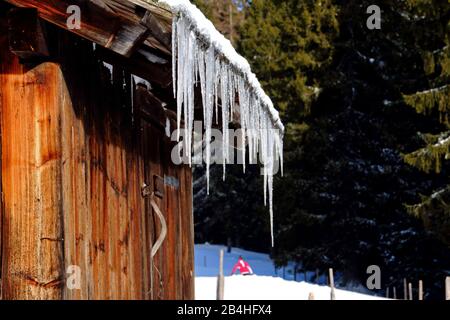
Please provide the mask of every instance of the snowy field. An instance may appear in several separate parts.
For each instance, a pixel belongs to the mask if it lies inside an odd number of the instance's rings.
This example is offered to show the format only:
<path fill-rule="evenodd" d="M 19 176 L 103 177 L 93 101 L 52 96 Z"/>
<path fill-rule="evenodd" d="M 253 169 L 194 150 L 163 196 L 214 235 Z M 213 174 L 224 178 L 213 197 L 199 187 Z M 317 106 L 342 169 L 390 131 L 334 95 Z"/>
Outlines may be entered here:
<path fill-rule="evenodd" d="M 273 263 L 268 255 L 235 248 L 228 254 L 225 246 L 203 244 L 195 246 L 195 270 L 196 274 L 195 287 L 196 300 L 212 300 L 216 298 L 216 290 L 219 259 L 219 251 L 223 248 L 225 252 L 224 257 L 225 292 L 225 299 L 230 300 L 243 300 L 247 299 L 256 300 L 307 300 L 310 293 L 313 293 L 316 300 L 330 300 L 330 289 L 328 286 L 309 283 L 303 281 L 299 282 L 291 280 L 286 280 L 282 278 L 282 270 L 275 271 Z M 345 290 L 336 289 L 336 300 L 377 300 L 383 298 Z M 233 266 L 236 262 L 240 254 L 250 264 L 255 274 L 251 276 L 230 275 Z M 293 278 L 292 273 L 285 272 L 285 277 Z M 304 276 L 299 274 L 297 278 L 302 281 Z M 307 279 L 313 276 L 311 272 L 306 275 Z"/>

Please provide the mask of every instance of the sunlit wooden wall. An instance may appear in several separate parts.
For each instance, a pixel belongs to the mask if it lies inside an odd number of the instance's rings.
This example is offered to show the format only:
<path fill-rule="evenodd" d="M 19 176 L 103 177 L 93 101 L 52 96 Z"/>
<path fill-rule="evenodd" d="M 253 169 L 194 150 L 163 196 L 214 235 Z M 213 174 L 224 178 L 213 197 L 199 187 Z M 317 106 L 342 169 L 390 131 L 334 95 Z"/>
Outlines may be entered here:
<path fill-rule="evenodd" d="M 192 173 L 188 166 L 174 166 L 169 156 L 174 145 L 164 133 L 162 108 L 146 98 L 147 90 L 141 87 L 136 89 L 131 77 L 117 64 L 111 73 L 94 53 L 92 44 L 68 33 L 50 28 L 49 39 L 50 58 L 45 62 L 23 64 L 8 48 L 5 23 L 0 23 L 1 186 L 2 190 L 1 233 L 1 284 L 3 299 L 190 299 L 194 297 L 192 190 Z M 142 187 L 145 182 L 152 191 L 157 177 L 177 183 L 163 183 L 163 196 L 154 198 L 165 217 L 168 227 L 167 238 L 152 261 L 150 251 L 160 232 L 160 223 L 150 205 L 149 198 L 142 195 Z M 72 265 L 80 271 L 80 288 L 71 288 L 73 271 Z"/>

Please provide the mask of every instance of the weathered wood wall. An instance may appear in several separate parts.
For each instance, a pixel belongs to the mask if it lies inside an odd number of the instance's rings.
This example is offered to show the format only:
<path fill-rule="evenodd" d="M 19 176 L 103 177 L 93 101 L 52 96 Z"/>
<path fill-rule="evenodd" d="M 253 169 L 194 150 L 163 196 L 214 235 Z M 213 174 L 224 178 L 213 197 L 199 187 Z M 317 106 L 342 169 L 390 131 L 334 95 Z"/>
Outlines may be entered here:
<path fill-rule="evenodd" d="M 0 24 L 0 85 L 2 184 L 3 197 L 2 226 L 1 285 L 4 299 L 188 299 L 194 298 L 193 265 L 192 180 L 190 167 L 172 165 L 170 153 L 173 146 L 156 120 L 143 115 L 158 107 L 147 103 L 153 100 L 138 98 L 148 94 L 143 88 L 136 90 L 130 76 L 119 66 L 114 66 L 112 75 L 95 56 L 91 43 L 49 27 L 48 45 L 52 61 L 26 67 L 7 48 L 6 32 Z M 154 188 L 155 175 L 178 182 L 179 186 L 164 183 L 164 196 L 155 200 L 167 220 L 168 236 L 152 262 L 150 251 L 160 231 L 160 224 L 151 207 L 148 198 L 141 195 L 141 187 L 144 183 Z M 66 281 L 74 279 L 66 272 L 70 266 L 78 266 L 81 273 L 81 289 L 69 289 Z"/>

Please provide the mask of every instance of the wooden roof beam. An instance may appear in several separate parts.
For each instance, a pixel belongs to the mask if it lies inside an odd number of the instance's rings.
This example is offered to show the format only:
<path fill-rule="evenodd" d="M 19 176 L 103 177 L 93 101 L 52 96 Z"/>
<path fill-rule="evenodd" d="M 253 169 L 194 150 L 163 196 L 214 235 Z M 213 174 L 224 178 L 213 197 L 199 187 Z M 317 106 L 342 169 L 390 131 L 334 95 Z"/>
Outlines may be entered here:
<path fill-rule="evenodd" d="M 146 25 L 140 24 L 140 18 L 129 8 L 136 6 L 131 2 L 127 2 L 124 10 L 124 4 L 115 1 L 91 0 L 60 0 L 56 1 L 48 0 L 5 0 L 5 1 L 18 7 L 35 8 L 41 18 L 62 28 L 68 30 L 67 19 L 69 15 L 66 11 L 69 6 L 74 4 L 79 6 L 81 10 L 81 28 L 69 30 L 70 31 L 80 36 L 107 48 L 121 55 L 128 57 L 147 39 L 150 33 Z M 162 17 L 167 18 L 167 12 L 161 9 L 157 10 L 158 6 L 149 6 L 154 10 L 157 17 Z"/>
<path fill-rule="evenodd" d="M 49 53 L 43 26 L 42 26 L 36 9 L 22 8 L 13 8 L 8 13 L 8 37 L 10 50 L 22 60 L 26 60 L 47 57 Z"/>
<path fill-rule="evenodd" d="M 168 88 L 172 82 L 171 64 L 162 65 L 162 64 L 152 63 L 140 55 L 133 55 L 130 59 L 103 48 L 97 48 L 96 53 L 99 59 L 113 65 L 119 65 L 132 74 L 147 80 L 151 83 L 155 83 L 164 88 Z"/>
<path fill-rule="evenodd" d="M 152 0 L 155 3 L 150 3 L 146 1 L 140 0 L 126 0 L 148 10 L 158 17 L 170 24 L 172 23 L 172 13 L 168 7 L 157 2 Z"/>
<path fill-rule="evenodd" d="M 154 14 L 147 10 L 144 16 L 141 21 L 142 25 L 146 26 L 150 32 L 154 37 L 156 39 L 162 44 L 170 51 L 172 46 L 172 37 L 171 28 L 169 28 L 162 23 L 160 21 Z"/>

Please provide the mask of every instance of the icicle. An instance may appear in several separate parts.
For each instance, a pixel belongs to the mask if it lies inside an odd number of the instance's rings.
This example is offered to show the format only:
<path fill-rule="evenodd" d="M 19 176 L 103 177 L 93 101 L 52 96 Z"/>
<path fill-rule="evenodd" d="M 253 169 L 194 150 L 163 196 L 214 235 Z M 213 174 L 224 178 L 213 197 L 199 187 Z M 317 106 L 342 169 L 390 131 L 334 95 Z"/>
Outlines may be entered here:
<path fill-rule="evenodd" d="M 214 48 L 211 47 L 206 50 L 206 82 L 205 86 L 206 96 L 205 112 L 204 116 L 205 130 L 205 140 L 206 147 L 205 145 L 206 160 L 205 158 L 206 165 L 207 187 L 207 194 L 209 194 L 209 177 L 210 169 L 209 171 L 210 164 L 211 152 L 210 148 L 211 136 L 212 121 L 213 115 L 214 99 L 215 71 L 215 55 Z"/>
<path fill-rule="evenodd" d="M 264 178 L 264 205 L 267 205 L 267 178 L 268 174 L 267 163 L 267 148 L 267 140 L 266 119 L 262 119 L 262 129 L 260 130 L 261 138 L 261 154 L 263 166 Z"/>
<path fill-rule="evenodd" d="M 183 103 L 184 94 L 183 89 L 184 91 L 184 70 L 185 60 L 184 62 L 186 48 L 185 50 L 185 31 L 186 27 L 185 24 L 185 20 L 180 16 L 177 22 L 177 56 L 177 128 L 178 132 L 177 137 L 177 141 L 179 141 L 180 137 L 181 115 Z"/>
<path fill-rule="evenodd" d="M 229 123 L 234 120 L 234 113 L 239 107 L 242 135 L 241 139 L 244 173 L 246 169 L 246 153 L 248 144 L 248 157 L 251 163 L 259 156 L 263 164 L 264 182 L 264 203 L 269 206 L 272 246 L 274 242 L 273 221 L 273 177 L 275 165 L 275 161 L 280 161 L 281 174 L 283 174 L 283 138 L 284 128 L 279 118 L 278 112 L 274 109 L 271 101 L 265 94 L 246 60 L 237 54 L 228 41 L 214 29 L 212 25 L 201 13 L 198 9 L 186 0 L 161 0 L 171 6 L 174 16 L 172 27 L 172 69 L 174 97 L 177 101 L 177 116 L 178 142 L 180 138 L 181 119 L 184 118 L 185 139 L 185 149 L 191 166 L 192 160 L 193 147 L 194 99 L 195 87 L 200 81 L 205 131 L 205 153 L 207 188 L 209 195 L 211 154 L 211 135 L 214 113 L 216 124 L 219 120 L 219 97 L 221 101 L 221 118 L 223 134 L 222 148 L 223 168 L 223 176 L 225 180 L 225 166 L 229 158 L 229 135 L 228 131 Z M 235 103 L 239 99 L 239 106 Z"/>
<path fill-rule="evenodd" d="M 268 163 L 267 164 L 267 185 L 269 201 L 269 211 L 270 219 L 271 233 L 272 247 L 274 244 L 273 217 L 273 183 L 274 161 L 274 136 L 269 124 L 270 120 L 267 116 L 267 134 L 268 142 L 267 140 L 268 145 L 267 158 Z"/>
<path fill-rule="evenodd" d="M 229 99 L 230 97 L 229 106 L 229 122 L 232 122 L 233 120 L 233 116 L 235 101 L 235 94 L 236 90 L 235 79 L 235 74 L 233 73 L 231 68 L 227 68 L 228 73 L 229 85 L 228 89 L 229 91 Z"/>
<path fill-rule="evenodd" d="M 223 131 L 222 140 L 222 150 L 223 172 L 223 180 L 225 180 L 225 175 L 226 169 L 225 169 L 228 158 L 228 145 L 229 141 L 228 132 L 228 123 L 229 117 L 228 112 L 229 112 L 228 108 L 229 98 L 229 88 L 228 67 L 226 64 L 222 64 L 220 74 L 221 89 L 222 115 L 222 133 Z"/>
<path fill-rule="evenodd" d="M 195 80 L 196 68 L 195 64 L 196 58 L 195 54 L 196 42 L 195 34 L 191 31 L 189 35 L 188 58 L 186 67 L 188 76 L 186 85 L 188 94 L 186 99 L 187 103 L 187 109 L 185 105 L 186 114 L 185 118 L 186 139 L 186 150 L 188 157 L 190 167 L 192 164 L 192 134 L 193 129 L 195 100 L 194 101 L 195 96 L 194 92 L 195 88 Z"/>
<path fill-rule="evenodd" d="M 274 129 L 275 133 L 274 135 L 275 139 L 276 152 L 276 156 L 280 163 L 281 176 L 285 175 L 284 174 L 283 155 L 283 140 L 278 129 Z"/>
<path fill-rule="evenodd" d="M 171 135 L 170 120 L 167 116 L 166 120 L 165 129 L 165 133 L 168 138 L 170 138 Z"/>
<path fill-rule="evenodd" d="M 177 58 L 178 54 L 177 45 L 177 20 L 175 17 L 172 22 L 172 64 L 173 88 L 174 98 L 177 98 L 176 91 L 177 93 L 177 85 L 176 81 L 177 77 L 176 73 L 177 71 Z"/>
<path fill-rule="evenodd" d="M 244 173 L 246 169 L 245 165 L 246 159 L 246 114 L 248 110 L 247 106 L 248 100 L 247 96 L 247 92 L 244 87 L 244 80 L 241 78 L 239 78 L 239 83 L 238 88 L 239 98 L 240 104 L 239 102 L 240 112 L 240 118 L 242 134 L 242 146 L 243 168 Z"/>
<path fill-rule="evenodd" d="M 205 53 L 203 49 L 202 48 L 201 49 L 199 44 L 197 44 L 198 50 L 198 70 L 200 81 L 201 87 L 202 101 L 203 111 L 203 115 L 207 114 L 206 113 L 206 80 L 205 59 Z"/>
<path fill-rule="evenodd" d="M 218 91 L 220 78 L 221 67 L 221 63 L 219 58 L 217 56 L 215 59 L 215 67 L 214 86 L 215 108 L 215 123 L 217 126 L 218 122 L 219 113 L 218 111 L 218 107 L 219 89 Z"/>

